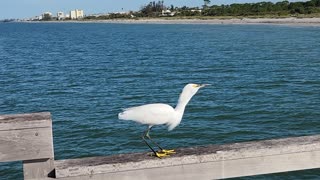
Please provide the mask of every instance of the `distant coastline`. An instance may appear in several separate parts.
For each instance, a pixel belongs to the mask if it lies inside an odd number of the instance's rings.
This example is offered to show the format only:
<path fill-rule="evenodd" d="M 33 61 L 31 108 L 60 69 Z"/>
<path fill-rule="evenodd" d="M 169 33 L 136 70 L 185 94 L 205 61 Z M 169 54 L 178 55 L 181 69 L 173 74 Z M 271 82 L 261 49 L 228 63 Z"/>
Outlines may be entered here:
<path fill-rule="evenodd" d="M 217 18 L 213 19 L 181 19 L 177 18 L 173 19 L 167 18 L 168 19 L 162 18 L 155 18 L 123 19 L 119 19 L 99 20 L 79 20 L 57 21 L 24 21 L 22 22 L 39 23 L 108 23 L 131 24 L 277 24 L 282 25 L 280 24 L 287 25 L 301 25 L 320 26 L 320 18 L 299 18 L 292 17 L 288 18 L 230 18 L 226 19 L 222 18 L 221 19 Z"/>
<path fill-rule="evenodd" d="M 156 24 L 302 24 L 309 25 L 307 24 L 314 25 L 320 25 L 320 18 L 277 18 L 279 19 L 273 18 L 254 18 L 256 19 L 248 18 L 242 18 L 220 19 L 169 19 L 153 18 L 151 19 L 140 19 L 136 20 L 128 19 L 120 19 L 95 21 L 93 22 L 115 23 L 135 23 Z M 91 21 L 86 21 L 89 22 Z"/>

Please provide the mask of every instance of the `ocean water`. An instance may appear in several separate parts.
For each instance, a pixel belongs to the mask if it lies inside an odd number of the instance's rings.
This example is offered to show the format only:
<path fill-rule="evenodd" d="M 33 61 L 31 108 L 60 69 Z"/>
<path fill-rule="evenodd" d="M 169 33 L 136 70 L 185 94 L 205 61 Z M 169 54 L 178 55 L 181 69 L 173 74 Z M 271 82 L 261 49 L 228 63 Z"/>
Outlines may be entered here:
<path fill-rule="evenodd" d="M 188 83 L 209 83 L 213 85 L 200 90 L 189 103 L 181 124 L 169 133 L 165 126 L 154 127 L 150 134 L 163 146 L 170 148 L 229 143 L 318 134 L 320 133 L 320 27 L 267 25 L 205 25 L 123 24 L 83 23 L 0 23 L 0 114 L 10 114 L 48 111 L 52 113 L 54 139 L 55 159 L 76 158 L 134 152 L 148 152 L 147 148 L 140 138 L 146 127 L 130 121 L 121 121 L 116 118 L 122 108 L 156 102 L 167 103 L 174 106 L 183 87 Z M 320 179 L 320 170 L 308 170 L 295 172 L 258 176 L 243 179 Z M 22 162 L 0 163 L 0 179 L 22 179 Z"/>

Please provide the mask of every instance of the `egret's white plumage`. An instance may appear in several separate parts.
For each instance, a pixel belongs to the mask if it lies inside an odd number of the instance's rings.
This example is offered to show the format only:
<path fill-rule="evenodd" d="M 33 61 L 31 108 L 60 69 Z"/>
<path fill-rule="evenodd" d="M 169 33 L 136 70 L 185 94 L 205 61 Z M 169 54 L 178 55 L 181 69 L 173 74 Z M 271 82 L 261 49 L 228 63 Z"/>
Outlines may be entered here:
<path fill-rule="evenodd" d="M 156 104 L 150 104 L 129 108 L 123 110 L 125 111 L 119 114 L 119 119 L 126 120 L 132 120 L 138 122 L 142 124 L 155 125 L 166 124 L 175 119 L 175 111 L 170 105 L 158 103 Z"/>
<path fill-rule="evenodd" d="M 143 124 L 149 125 L 147 130 L 143 137 L 144 140 L 152 151 L 159 157 L 159 156 L 149 145 L 145 140 L 144 137 L 147 137 L 153 142 L 150 137 L 149 134 L 150 129 L 155 125 L 159 125 L 164 124 L 168 126 L 168 130 L 172 130 L 179 125 L 182 119 L 186 106 L 191 99 L 197 92 L 200 88 L 205 86 L 209 84 L 200 85 L 196 84 L 187 84 L 183 89 L 181 93 L 177 104 L 175 108 L 174 108 L 169 105 L 160 103 L 143 105 L 129 108 L 125 109 L 120 113 L 118 114 L 118 118 L 124 120 L 131 120 Z M 163 149 L 159 145 L 154 142 L 162 151 Z"/>

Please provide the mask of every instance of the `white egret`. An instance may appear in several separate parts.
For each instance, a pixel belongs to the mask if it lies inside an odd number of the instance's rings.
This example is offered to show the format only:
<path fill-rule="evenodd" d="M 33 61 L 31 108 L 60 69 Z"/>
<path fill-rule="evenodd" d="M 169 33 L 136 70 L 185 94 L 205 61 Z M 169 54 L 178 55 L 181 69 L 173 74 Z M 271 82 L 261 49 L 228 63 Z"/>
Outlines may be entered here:
<path fill-rule="evenodd" d="M 164 124 L 168 126 L 169 131 L 173 130 L 175 127 L 179 125 L 182 119 L 184 112 L 186 106 L 191 99 L 197 92 L 201 88 L 210 84 L 187 84 L 183 89 L 181 93 L 177 104 L 175 108 L 171 107 L 170 105 L 159 103 L 142 105 L 125 109 L 120 113 L 118 114 L 118 118 L 124 120 L 131 120 L 139 123 L 148 125 L 147 130 L 143 134 L 142 138 L 143 140 L 156 156 L 160 158 L 175 153 L 174 150 L 166 150 L 159 146 L 156 142 L 152 140 L 149 134 L 151 128 L 155 125 L 160 125 Z M 145 136 L 155 145 L 161 150 L 159 151 L 155 151 L 146 140 Z"/>

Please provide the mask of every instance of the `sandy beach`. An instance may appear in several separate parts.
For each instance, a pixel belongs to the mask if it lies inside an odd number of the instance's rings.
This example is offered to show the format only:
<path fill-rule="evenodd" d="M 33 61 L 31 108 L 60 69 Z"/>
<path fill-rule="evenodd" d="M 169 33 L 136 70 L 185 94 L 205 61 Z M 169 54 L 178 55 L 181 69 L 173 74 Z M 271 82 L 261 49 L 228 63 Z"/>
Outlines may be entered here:
<path fill-rule="evenodd" d="M 280 24 L 287 25 L 306 25 L 319 26 L 320 24 L 320 18 L 247 18 L 217 19 L 173 19 L 153 18 L 149 18 L 145 19 L 123 19 L 103 20 L 81 21 L 79 22 L 98 23 L 115 23 L 138 24 L 277 24 L 282 25 Z M 65 22 L 69 22 L 71 21 L 67 21 Z M 74 22 L 78 22 L 80 21 L 76 21 Z"/>
<path fill-rule="evenodd" d="M 185 19 L 181 18 L 181 19 L 175 18 L 177 19 L 163 18 L 150 18 L 128 19 L 120 19 L 98 20 L 76 20 L 54 21 L 21 21 L 19 22 L 34 23 L 108 23 L 131 24 L 241 24 L 245 25 L 256 24 L 269 24 L 282 25 L 305 26 L 320 26 L 320 18 L 299 18 L 292 17 L 288 18 L 241 18 L 219 19 L 213 19 L 215 18 L 209 19 Z"/>

